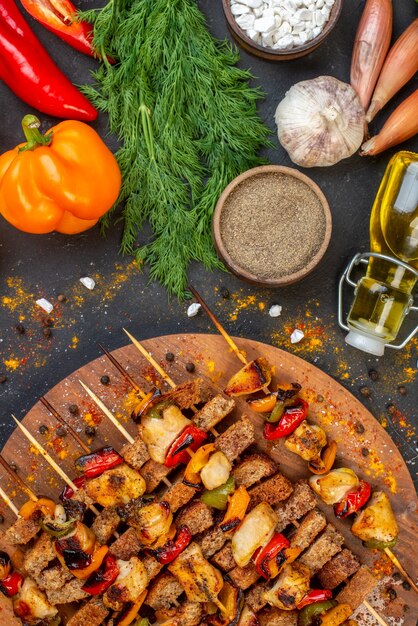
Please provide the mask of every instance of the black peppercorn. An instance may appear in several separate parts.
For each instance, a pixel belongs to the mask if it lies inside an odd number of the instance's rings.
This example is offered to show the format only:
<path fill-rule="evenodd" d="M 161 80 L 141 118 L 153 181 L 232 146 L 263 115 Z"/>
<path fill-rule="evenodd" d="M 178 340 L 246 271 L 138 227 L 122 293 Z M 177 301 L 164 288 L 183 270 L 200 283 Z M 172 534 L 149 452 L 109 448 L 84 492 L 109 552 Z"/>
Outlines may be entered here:
<path fill-rule="evenodd" d="M 395 581 L 399 581 L 401 578 L 401 574 L 398 572 L 394 572 L 392 576 L 393 580 Z"/>
<path fill-rule="evenodd" d="M 362 386 L 359 390 L 361 395 L 364 397 L 368 398 L 371 396 L 371 392 L 370 388 L 366 386 Z"/>
<path fill-rule="evenodd" d="M 67 431 L 66 430 L 63 426 L 59 426 L 56 430 L 56 435 L 59 437 L 64 437 L 67 435 Z"/>
<path fill-rule="evenodd" d="M 87 436 L 94 437 L 96 434 L 96 428 L 93 426 L 87 425 L 85 429 L 85 433 Z"/>
<path fill-rule="evenodd" d="M 225 299 L 229 299 L 230 295 L 230 293 L 228 289 L 224 287 L 222 287 L 220 291 L 220 293 L 221 297 Z"/>
<path fill-rule="evenodd" d="M 368 373 L 369 376 L 372 381 L 376 382 L 379 378 L 379 373 L 374 369 L 370 369 Z"/>
<path fill-rule="evenodd" d="M 106 375 L 102 375 L 104 376 L 101 376 L 100 381 L 103 385 L 108 385 L 110 382 L 110 377 Z"/>
<path fill-rule="evenodd" d="M 7 377 L 3 374 L 0 374 L 0 384 L 2 384 L 6 382 L 7 381 Z"/>
<path fill-rule="evenodd" d="M 58 293 L 57 300 L 60 302 L 65 302 L 67 299 L 65 295 L 60 293 L 59 295 Z"/>
<path fill-rule="evenodd" d="M 195 367 L 194 363 L 190 362 L 188 362 L 185 367 L 187 371 L 191 373 L 195 371 Z"/>
<path fill-rule="evenodd" d="M 0 513 L 0 524 L 3 524 L 5 520 L 3 515 Z"/>
<path fill-rule="evenodd" d="M 361 422 L 356 422 L 356 424 L 354 426 L 355 431 L 359 434 L 363 434 L 365 431 L 365 429 Z"/>
<path fill-rule="evenodd" d="M 407 591 L 411 590 L 411 586 L 409 582 L 408 581 L 404 581 L 403 580 L 402 587 Z"/>
<path fill-rule="evenodd" d="M 25 333 L 25 329 L 23 325 L 24 324 L 18 323 L 15 327 L 16 331 L 20 334 L 24 334 Z"/>
<path fill-rule="evenodd" d="M 13 461 L 12 460 L 9 464 L 10 468 L 15 472 L 16 472 L 17 474 L 18 468 L 17 464 Z"/>
<path fill-rule="evenodd" d="M 406 389 L 405 385 L 399 385 L 398 388 L 398 392 L 401 393 L 399 394 L 404 396 L 407 395 L 407 387 Z"/>
<path fill-rule="evenodd" d="M 365 457 L 369 456 L 370 453 L 368 449 L 364 447 L 361 450 L 362 456 Z"/>
<path fill-rule="evenodd" d="M 391 404 L 388 404 L 386 408 L 387 408 L 387 413 L 388 411 L 389 415 L 394 415 L 396 412 L 396 408 L 394 404 L 393 403 L 389 403 Z"/>
<path fill-rule="evenodd" d="M 38 428 L 40 434 L 43 435 L 47 434 L 49 431 L 48 427 L 45 425 L 43 424 L 39 426 L 39 430 Z"/>
<path fill-rule="evenodd" d="M 48 327 L 52 327 L 54 322 L 53 323 L 53 319 L 49 317 L 43 318 L 42 317 L 42 322 L 43 326 Z"/>
<path fill-rule="evenodd" d="M 78 406 L 76 404 L 73 404 L 69 405 L 68 409 L 71 415 L 77 415 L 79 411 Z"/>
<path fill-rule="evenodd" d="M 46 338 L 50 338 L 52 336 L 52 332 L 50 328 L 48 327 L 47 327 L 43 329 L 43 334 Z"/>
<path fill-rule="evenodd" d="M 396 599 L 397 598 L 397 594 L 395 590 L 391 587 L 390 586 L 387 590 L 388 595 L 390 600 L 392 601 Z"/>
<path fill-rule="evenodd" d="M 175 358 L 175 355 L 171 352 L 167 352 L 165 356 L 165 358 L 167 362 L 173 362 Z"/>

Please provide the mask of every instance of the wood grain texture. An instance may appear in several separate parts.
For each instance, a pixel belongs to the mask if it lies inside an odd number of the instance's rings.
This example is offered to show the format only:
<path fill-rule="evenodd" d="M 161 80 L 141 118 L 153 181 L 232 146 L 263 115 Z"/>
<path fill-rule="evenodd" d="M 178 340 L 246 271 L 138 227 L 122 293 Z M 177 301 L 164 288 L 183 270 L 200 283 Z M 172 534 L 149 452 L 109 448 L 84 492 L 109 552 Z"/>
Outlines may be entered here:
<path fill-rule="evenodd" d="M 299 382 L 303 388 L 303 396 L 310 402 L 310 419 L 323 426 L 330 438 L 334 438 L 338 444 L 337 465 L 350 467 L 376 487 L 382 488 L 389 494 L 400 528 L 400 536 L 395 552 L 414 579 L 417 574 L 415 548 L 417 539 L 416 494 L 410 475 L 394 443 L 375 418 L 342 386 L 323 372 L 294 355 L 268 345 L 249 340 L 236 338 L 239 348 L 245 351 L 249 360 L 261 355 L 265 356 L 275 367 L 274 383 Z M 123 437 L 94 406 L 79 384 L 79 380 L 85 382 L 122 421 L 129 432 L 134 435 L 136 428 L 130 419 L 130 411 L 135 402 L 135 397 L 129 385 L 111 364 L 107 358 L 103 356 L 82 367 L 53 388 L 46 396 L 50 403 L 80 434 L 84 441 L 94 449 L 110 442 L 117 449 L 124 445 Z M 198 335 L 180 334 L 145 340 L 143 344 L 163 366 L 177 383 L 187 380 L 191 375 L 185 370 L 185 363 L 192 361 L 197 366 L 194 375 L 205 378 L 215 387 L 222 389 L 229 377 L 242 366 L 220 336 L 202 334 Z M 41 458 L 33 454 L 21 433 L 15 430 L 2 450 L 5 459 L 16 462 L 20 476 L 28 482 L 36 493 L 57 496 L 62 485 Z M 24 419 L 25 425 L 60 463 L 63 469 L 73 477 L 73 459 L 82 453 L 68 434 L 63 440 L 54 436 L 57 423 L 41 403 L 37 402 Z M 219 430 L 224 430 L 226 423 L 245 413 L 254 420 L 259 434 L 257 441 L 259 447 L 267 452 L 279 463 L 281 469 L 292 481 L 308 476 L 306 465 L 300 458 L 286 450 L 282 442 L 265 442 L 261 435 L 262 419 L 248 408 L 244 400 L 239 399 L 237 408 Z M 146 391 L 155 383 L 164 386 L 145 360 L 131 344 L 112 353 Z M 324 506 L 328 519 L 338 527 L 346 538 L 346 543 L 363 561 L 372 565 L 380 555 L 364 549 L 359 541 L 350 534 L 350 523 L 335 520 L 331 507 Z M 402 622 L 389 622 L 415 626 L 418 609 L 417 595 L 404 590 L 399 581 L 394 585 L 398 595 L 409 607 Z M 24 494 L 19 492 L 0 467 L 0 483 L 18 506 L 26 500 Z M 94 422 L 97 427 L 97 435 L 90 441 L 84 432 L 86 424 Z M 400 600 L 380 610 L 388 619 L 392 610 L 399 609 Z M 0 506 L 5 519 L 2 531 L 13 521 L 13 515 Z M 174 363 L 167 363 L 164 357 L 167 352 L 172 352 L 176 356 Z M 71 404 L 78 404 L 79 415 L 71 415 L 68 409 Z M 48 425 L 48 435 L 39 435 L 39 425 Z M 110 377 L 110 385 L 102 385 L 99 379 L 105 374 Z M 359 624 L 371 623 L 359 619 Z"/>

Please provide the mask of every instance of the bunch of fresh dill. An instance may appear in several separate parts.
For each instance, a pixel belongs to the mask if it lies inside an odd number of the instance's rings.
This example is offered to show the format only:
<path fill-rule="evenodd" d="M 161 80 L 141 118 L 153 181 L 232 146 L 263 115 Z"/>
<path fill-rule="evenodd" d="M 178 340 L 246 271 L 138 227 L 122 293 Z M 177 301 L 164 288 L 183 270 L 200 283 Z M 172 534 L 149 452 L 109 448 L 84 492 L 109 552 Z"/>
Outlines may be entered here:
<path fill-rule="evenodd" d="M 250 87 L 251 74 L 235 66 L 239 56 L 229 43 L 218 41 L 211 36 L 195 0 L 111 0 L 102 10 L 85 12 L 81 16 L 94 24 L 94 43 L 105 59 L 105 53 L 117 60 L 115 66 L 106 62 L 94 73 L 95 85 L 84 87 L 84 92 L 100 110 L 108 113 L 110 128 L 118 137 L 122 146 L 116 155 L 122 172 L 123 184 L 119 201 L 124 201 L 122 251 L 133 255 L 150 266 L 150 278 L 158 280 L 171 292 L 182 298 L 187 284 L 187 269 L 191 260 L 201 261 L 208 269 L 220 265 L 213 249 L 211 237 L 211 218 L 215 204 L 224 187 L 239 173 L 262 162 L 256 153 L 266 143 L 269 131 L 257 115 L 256 104 L 261 95 L 258 89 Z M 135 246 L 139 232 L 146 219 L 154 231 L 151 241 L 137 250 Z M 109 213 L 103 225 L 109 226 Z"/>

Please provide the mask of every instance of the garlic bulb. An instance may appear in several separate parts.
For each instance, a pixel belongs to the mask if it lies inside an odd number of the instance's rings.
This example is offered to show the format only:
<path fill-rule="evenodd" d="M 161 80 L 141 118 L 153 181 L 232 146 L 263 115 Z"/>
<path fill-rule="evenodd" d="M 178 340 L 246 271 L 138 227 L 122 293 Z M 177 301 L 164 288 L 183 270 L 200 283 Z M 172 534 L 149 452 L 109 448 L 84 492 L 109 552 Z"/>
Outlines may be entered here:
<path fill-rule="evenodd" d="M 275 115 L 280 143 L 287 151 L 293 162 L 304 167 L 328 166 L 352 155 L 360 146 L 363 140 L 365 125 L 365 113 L 353 88 L 349 85 L 329 76 L 321 76 L 315 79 L 300 82 L 292 86 L 278 106 Z"/>

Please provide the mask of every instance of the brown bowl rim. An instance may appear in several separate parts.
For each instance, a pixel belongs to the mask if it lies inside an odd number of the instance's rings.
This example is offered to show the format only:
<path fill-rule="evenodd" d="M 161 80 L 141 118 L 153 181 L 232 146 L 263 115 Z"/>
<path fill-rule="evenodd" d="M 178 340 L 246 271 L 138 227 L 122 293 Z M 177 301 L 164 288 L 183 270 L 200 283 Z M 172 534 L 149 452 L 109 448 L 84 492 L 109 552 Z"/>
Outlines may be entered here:
<path fill-rule="evenodd" d="M 247 51 L 263 58 L 275 61 L 289 60 L 297 58 L 308 54 L 317 48 L 326 38 L 331 32 L 337 23 L 340 16 L 343 4 L 343 0 L 336 0 L 331 9 L 330 16 L 323 29 L 317 37 L 291 50 L 276 50 L 262 46 L 256 43 L 240 28 L 231 12 L 230 4 L 231 0 L 222 0 L 223 9 L 228 25 L 234 37 L 241 46 Z"/>
<path fill-rule="evenodd" d="M 214 210 L 212 221 L 212 234 L 215 248 L 220 258 L 231 272 L 250 283 L 267 287 L 283 287 L 302 280 L 315 269 L 322 259 L 328 247 L 332 231 L 332 217 L 328 201 L 320 188 L 311 178 L 294 168 L 276 165 L 265 165 L 249 169 L 238 176 L 229 183 L 220 196 Z M 221 214 L 226 200 L 235 188 L 249 178 L 267 173 L 278 173 L 291 176 L 300 180 L 309 186 L 319 199 L 325 216 L 325 233 L 320 248 L 304 268 L 281 278 L 265 279 L 259 277 L 238 265 L 230 256 L 224 245 L 221 234 L 220 225 Z"/>

